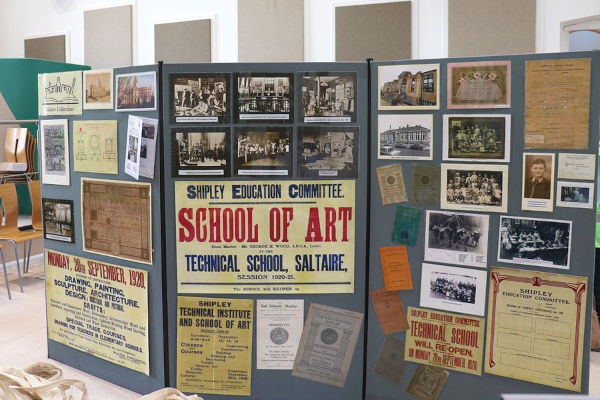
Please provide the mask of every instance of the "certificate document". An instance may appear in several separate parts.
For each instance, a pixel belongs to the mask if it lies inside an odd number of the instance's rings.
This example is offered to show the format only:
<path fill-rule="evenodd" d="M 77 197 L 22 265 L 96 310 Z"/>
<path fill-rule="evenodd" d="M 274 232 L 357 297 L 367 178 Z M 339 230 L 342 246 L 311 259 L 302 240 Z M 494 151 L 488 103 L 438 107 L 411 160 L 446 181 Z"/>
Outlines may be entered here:
<path fill-rule="evenodd" d="M 587 278 L 583 277 L 504 268 L 492 267 L 489 286 L 485 372 L 488 373 L 550 386 L 577 392 L 581 392 L 581 375 L 585 326 L 587 287 Z"/>
<path fill-rule="evenodd" d="M 257 369 L 271 369 L 292 370 L 303 326 L 304 314 L 304 300 L 257 300 Z"/>
<path fill-rule="evenodd" d="M 339 387 L 344 387 L 361 327 L 363 318 L 362 313 L 312 303 L 309 309 L 291 375 Z"/>
<path fill-rule="evenodd" d="M 525 148 L 534 149 L 578 149 L 587 150 L 589 138 L 589 126 L 591 59 L 587 58 L 574 58 L 570 59 L 526 61 L 525 82 Z"/>

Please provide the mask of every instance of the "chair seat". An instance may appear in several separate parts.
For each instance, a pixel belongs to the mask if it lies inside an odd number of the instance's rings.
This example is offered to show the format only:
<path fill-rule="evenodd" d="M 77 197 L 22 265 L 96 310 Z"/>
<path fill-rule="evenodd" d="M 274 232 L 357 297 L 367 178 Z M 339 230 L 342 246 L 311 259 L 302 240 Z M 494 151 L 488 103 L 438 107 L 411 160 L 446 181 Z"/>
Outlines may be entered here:
<path fill-rule="evenodd" d="M 41 231 L 13 231 L 11 232 L 4 232 L 0 233 L 0 240 L 12 240 L 17 243 L 19 243 L 39 238 L 42 238 L 43 235 Z"/>

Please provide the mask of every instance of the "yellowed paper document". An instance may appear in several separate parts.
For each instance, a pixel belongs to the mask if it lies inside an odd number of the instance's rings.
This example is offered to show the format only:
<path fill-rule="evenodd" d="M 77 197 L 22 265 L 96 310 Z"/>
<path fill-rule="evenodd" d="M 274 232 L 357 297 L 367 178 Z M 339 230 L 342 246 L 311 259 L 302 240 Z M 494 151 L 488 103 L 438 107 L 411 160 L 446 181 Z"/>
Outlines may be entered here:
<path fill-rule="evenodd" d="M 117 137 L 117 120 L 95 121 L 87 121 L 79 120 L 73 122 L 73 127 L 72 131 L 73 139 L 73 149 L 74 171 L 88 172 L 110 174 L 118 174 Z"/>

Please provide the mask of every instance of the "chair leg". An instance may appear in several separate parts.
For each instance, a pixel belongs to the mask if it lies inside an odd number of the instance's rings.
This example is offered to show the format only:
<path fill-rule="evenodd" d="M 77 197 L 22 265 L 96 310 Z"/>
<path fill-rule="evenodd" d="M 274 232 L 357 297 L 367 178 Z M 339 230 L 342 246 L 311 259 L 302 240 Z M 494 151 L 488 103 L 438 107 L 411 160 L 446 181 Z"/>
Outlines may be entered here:
<path fill-rule="evenodd" d="M 9 300 L 11 300 L 11 295 L 8 278 L 7 275 L 7 270 L 4 255 L 3 251 L 0 247 L 0 256 L 2 260 L 3 267 L 5 280 L 8 294 Z"/>
<path fill-rule="evenodd" d="M 23 289 L 21 273 L 20 265 L 19 260 L 18 247 L 16 242 L 12 241 L 14 247 L 15 253 L 15 259 L 17 264 L 18 276 L 20 290 L 23 294 Z"/>
<path fill-rule="evenodd" d="M 27 273 L 26 266 L 26 258 L 27 250 L 26 252 L 27 246 L 27 242 L 23 242 L 23 272 L 24 274 Z"/>
<path fill-rule="evenodd" d="M 30 260 L 32 244 L 32 240 L 31 239 L 28 243 L 27 260 L 26 269 L 27 273 L 29 272 Z"/>

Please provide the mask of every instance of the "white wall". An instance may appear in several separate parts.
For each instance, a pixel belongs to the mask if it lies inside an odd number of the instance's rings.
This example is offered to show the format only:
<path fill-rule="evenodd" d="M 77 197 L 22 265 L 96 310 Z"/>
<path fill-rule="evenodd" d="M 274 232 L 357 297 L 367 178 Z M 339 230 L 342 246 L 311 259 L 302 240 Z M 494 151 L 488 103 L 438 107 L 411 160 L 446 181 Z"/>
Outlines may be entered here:
<path fill-rule="evenodd" d="M 160 23 L 203 18 L 212 18 L 215 41 L 214 62 L 237 62 L 237 0 L 73 0 L 0 0 L 0 57 L 9 57 L 20 58 L 24 56 L 24 38 L 34 37 L 67 32 L 68 40 L 67 62 L 84 64 L 83 11 L 91 9 L 133 4 L 133 59 L 134 64 L 150 64 L 154 62 L 154 23 Z"/>
<path fill-rule="evenodd" d="M 561 38 L 560 31 L 560 23 L 564 21 L 596 15 L 600 14 L 600 0 L 537 0 L 536 53 L 560 52 L 560 42 Z"/>
<path fill-rule="evenodd" d="M 37 0 L 0 0 L 0 57 L 24 57 L 23 40 L 28 37 L 67 33 L 69 40 L 67 44 L 69 61 L 75 63 L 84 63 L 83 11 L 88 9 L 133 4 L 134 25 L 134 64 L 148 64 L 154 62 L 154 24 L 201 18 L 213 18 L 214 62 L 237 62 L 237 0 Z M 334 6 L 388 2 L 394 0 L 305 0 L 305 61 L 333 61 L 335 53 L 334 40 Z M 413 16 L 412 35 L 413 58 L 447 57 L 447 0 L 413 0 L 412 12 Z M 556 52 L 560 50 L 560 21 L 600 14 L 600 0 L 538 0 L 536 47 L 536 52 Z M 356 29 L 368 29 L 367 25 Z"/>

